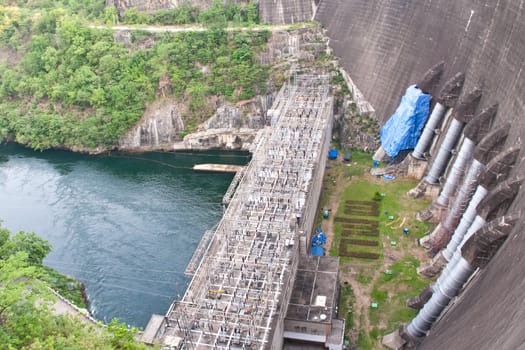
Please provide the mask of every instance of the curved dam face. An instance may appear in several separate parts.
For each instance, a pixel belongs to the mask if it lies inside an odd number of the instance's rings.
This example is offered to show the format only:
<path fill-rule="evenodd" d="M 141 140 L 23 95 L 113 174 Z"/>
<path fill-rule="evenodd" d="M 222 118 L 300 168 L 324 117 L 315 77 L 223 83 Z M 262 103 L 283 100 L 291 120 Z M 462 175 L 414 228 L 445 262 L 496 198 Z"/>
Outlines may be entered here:
<path fill-rule="evenodd" d="M 482 1 L 460 0 L 453 2 L 442 0 L 394 0 L 390 1 L 374 0 L 321 0 L 315 18 L 324 25 L 331 40 L 330 45 L 362 92 L 375 107 L 380 121 L 385 121 L 393 112 L 407 86 L 421 78 L 425 71 L 440 60 L 445 61 L 445 73 L 441 80 L 441 84 L 460 70 L 466 74 L 464 92 L 477 85 L 483 89 L 482 108 L 497 100 L 500 104 L 500 115 L 510 117 L 524 114 L 524 102 L 523 55 L 525 51 L 525 13 L 523 1 L 507 0 L 498 1 L 486 0 Z"/>
<path fill-rule="evenodd" d="M 525 0 L 460 0 L 456 1 L 434 0 L 321 0 L 315 17 L 327 30 L 332 49 L 356 84 L 376 110 L 380 125 L 384 123 L 396 108 L 405 89 L 422 77 L 426 70 L 441 60 L 445 61 L 445 71 L 435 94 L 445 82 L 459 71 L 466 74 L 463 96 L 475 87 L 480 87 L 484 93 L 477 111 L 499 102 L 499 111 L 495 121 L 496 125 L 510 122 L 512 127 L 505 147 L 522 144 L 525 131 L 525 75 L 523 71 L 525 60 Z M 521 330 L 525 315 L 523 266 L 525 258 L 525 235 L 521 232 L 525 221 L 522 217 L 502 248 L 486 268 L 476 275 L 446 314 L 435 325 L 418 349 L 515 349 L 525 344 L 525 333 Z M 524 193 L 520 191 L 511 209 L 520 212 L 525 206 Z M 512 174 L 525 173 L 522 151 Z"/>

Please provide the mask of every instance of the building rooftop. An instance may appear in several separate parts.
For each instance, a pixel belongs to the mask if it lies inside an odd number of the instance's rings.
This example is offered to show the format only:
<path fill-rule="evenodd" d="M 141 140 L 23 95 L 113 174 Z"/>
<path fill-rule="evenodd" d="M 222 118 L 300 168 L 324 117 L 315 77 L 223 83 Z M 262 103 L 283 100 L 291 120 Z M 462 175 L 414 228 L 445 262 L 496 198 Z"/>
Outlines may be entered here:
<path fill-rule="evenodd" d="M 331 323 L 333 315 L 335 314 L 336 300 L 336 295 L 338 287 L 338 282 L 339 260 L 337 257 L 324 256 L 302 256 L 299 261 L 295 282 L 287 313 L 287 319 L 304 320 L 316 322 Z"/>

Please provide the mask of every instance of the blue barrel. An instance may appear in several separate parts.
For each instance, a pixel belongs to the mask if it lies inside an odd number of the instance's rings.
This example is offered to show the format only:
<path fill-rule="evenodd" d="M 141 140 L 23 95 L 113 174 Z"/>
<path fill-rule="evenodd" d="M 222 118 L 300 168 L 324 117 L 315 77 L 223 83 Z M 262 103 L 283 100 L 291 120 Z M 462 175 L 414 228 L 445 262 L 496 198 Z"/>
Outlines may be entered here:
<path fill-rule="evenodd" d="M 336 159 L 337 159 L 338 155 L 338 150 L 336 149 L 330 149 L 329 154 L 329 159 L 333 160 Z"/>

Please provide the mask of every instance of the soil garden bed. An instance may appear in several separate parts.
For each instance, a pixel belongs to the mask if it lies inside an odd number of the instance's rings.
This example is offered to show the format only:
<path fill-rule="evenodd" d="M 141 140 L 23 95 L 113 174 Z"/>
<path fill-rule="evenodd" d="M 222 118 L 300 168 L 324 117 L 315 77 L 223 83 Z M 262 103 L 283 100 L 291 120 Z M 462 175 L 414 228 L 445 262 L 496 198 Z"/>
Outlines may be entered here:
<path fill-rule="evenodd" d="M 379 232 L 377 231 L 366 231 L 366 232 L 351 230 L 344 230 L 341 232 L 341 236 L 344 237 L 350 235 L 358 235 L 372 237 L 379 237 Z"/>
<path fill-rule="evenodd" d="M 374 247 L 379 246 L 379 242 L 374 240 L 370 240 L 354 239 L 345 239 L 342 241 L 347 242 L 350 244 L 364 246 L 369 246 Z"/>
<path fill-rule="evenodd" d="M 368 219 L 348 218 L 342 217 L 336 217 L 334 220 L 335 222 L 339 222 L 353 224 L 369 224 L 376 223 L 377 225 L 377 221 L 373 221 Z"/>

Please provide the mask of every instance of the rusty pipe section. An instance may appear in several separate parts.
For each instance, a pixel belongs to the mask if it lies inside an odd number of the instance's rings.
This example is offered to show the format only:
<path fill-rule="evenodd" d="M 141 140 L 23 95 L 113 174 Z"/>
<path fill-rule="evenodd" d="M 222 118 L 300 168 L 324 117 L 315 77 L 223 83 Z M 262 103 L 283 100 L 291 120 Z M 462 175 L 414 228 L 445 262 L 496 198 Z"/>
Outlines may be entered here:
<path fill-rule="evenodd" d="M 448 306 L 451 299 L 455 297 L 477 268 L 484 268 L 499 249 L 506 239 L 514 227 L 519 218 L 519 214 L 510 214 L 512 215 L 500 216 L 493 220 L 482 228 L 475 230 L 469 239 L 467 239 L 462 249 L 457 262 L 447 275 L 438 283 L 434 287 L 434 292 L 432 296 L 414 319 L 410 322 L 406 328 L 407 335 L 411 338 L 416 339 L 425 336 L 434 323 Z"/>
<path fill-rule="evenodd" d="M 488 192 L 486 188 L 482 186 L 478 186 L 475 192 L 470 201 L 468 206 L 463 215 L 459 224 L 454 232 L 450 241 L 442 253 L 444 257 L 447 261 L 451 261 L 452 257 L 457 249 L 460 245 L 476 217 L 476 208 L 480 202 L 484 199 Z"/>

